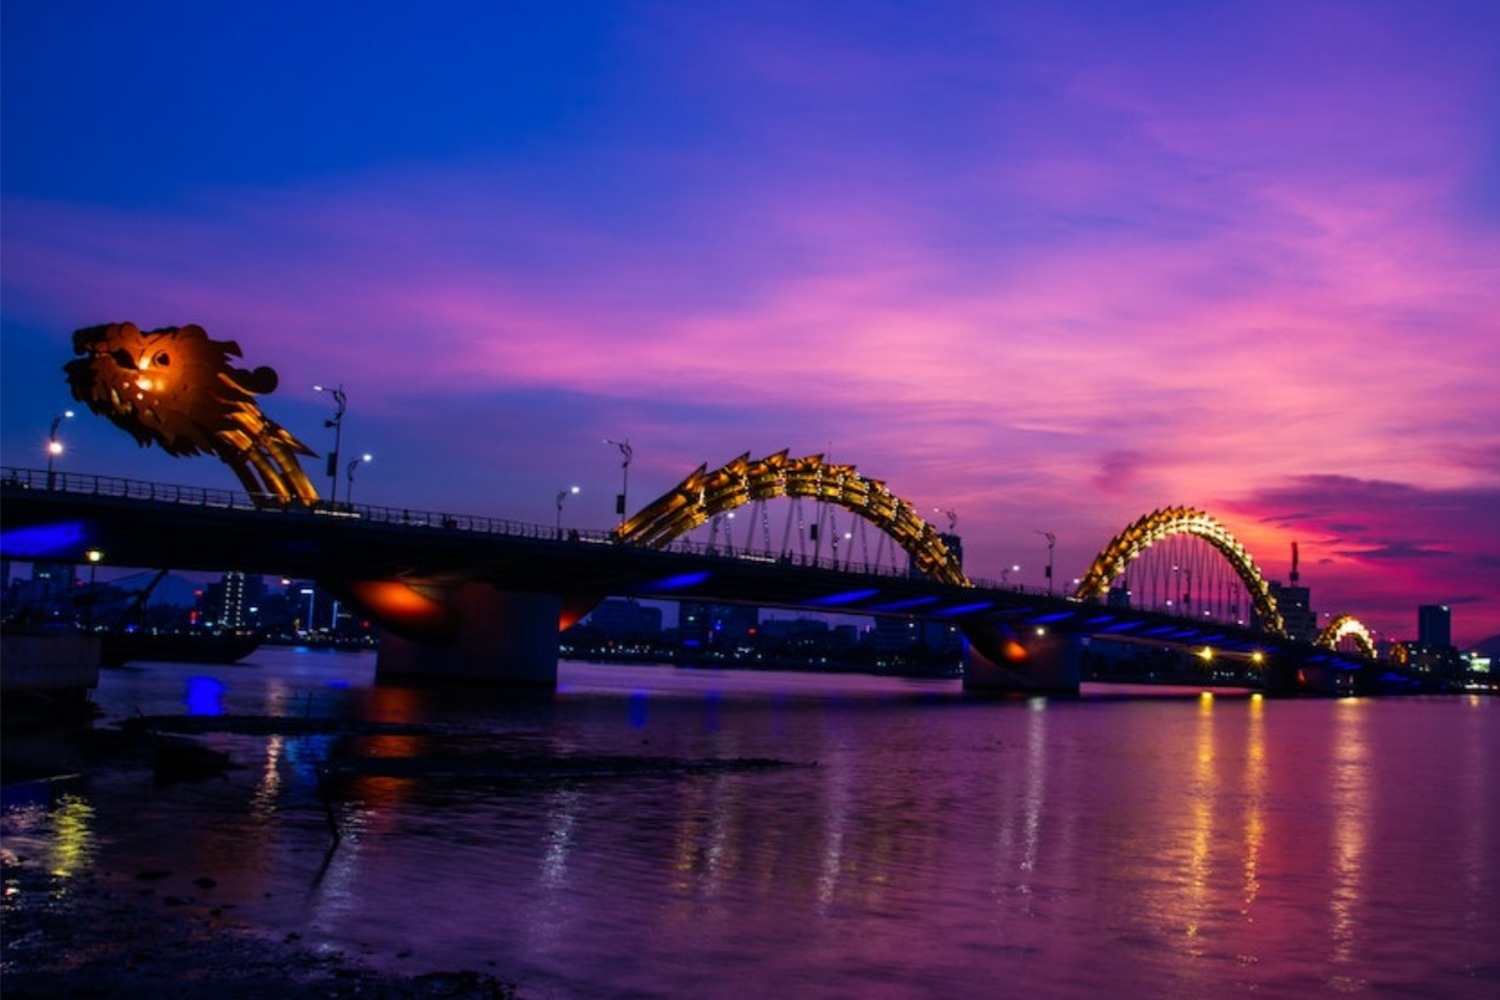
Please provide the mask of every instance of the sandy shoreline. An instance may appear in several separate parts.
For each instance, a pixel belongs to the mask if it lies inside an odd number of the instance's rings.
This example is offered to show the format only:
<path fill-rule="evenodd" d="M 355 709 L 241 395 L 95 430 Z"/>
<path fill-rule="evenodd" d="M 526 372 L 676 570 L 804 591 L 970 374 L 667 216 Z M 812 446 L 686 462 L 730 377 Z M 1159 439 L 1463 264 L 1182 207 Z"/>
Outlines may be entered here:
<path fill-rule="evenodd" d="M 6 997 L 217 998 L 286 997 L 475 998 L 514 998 L 514 988 L 485 973 L 466 971 L 406 977 L 375 971 L 340 953 L 316 953 L 299 947 L 294 934 L 282 941 L 268 940 L 235 925 L 231 916 L 211 904 L 211 880 L 202 879 L 203 895 L 181 896 L 159 891 L 152 883 L 157 873 L 141 873 L 131 886 L 110 885 L 90 873 L 59 880 L 27 858 L 7 858 L 3 870 L 3 944 L 0 948 L 0 992 Z"/>
<path fill-rule="evenodd" d="M 0 903 L 0 992 L 6 999 L 36 997 L 236 1000 L 273 996 L 290 1000 L 354 997 L 474 1000 L 517 997 L 514 987 L 480 971 L 459 971 L 407 976 L 379 971 L 362 964 L 358 957 L 303 948 L 294 933 L 279 941 L 236 924 L 232 907 L 215 905 L 213 878 L 189 872 L 103 873 L 83 870 L 62 879 L 47 872 L 44 860 L 17 855 L 8 845 L 0 854 L 3 865 L 3 899 Z M 38 742 L 8 732 L 4 766 L 6 783 L 110 768 L 151 768 L 152 756 L 140 740 L 113 731 L 82 728 L 48 734 Z"/>

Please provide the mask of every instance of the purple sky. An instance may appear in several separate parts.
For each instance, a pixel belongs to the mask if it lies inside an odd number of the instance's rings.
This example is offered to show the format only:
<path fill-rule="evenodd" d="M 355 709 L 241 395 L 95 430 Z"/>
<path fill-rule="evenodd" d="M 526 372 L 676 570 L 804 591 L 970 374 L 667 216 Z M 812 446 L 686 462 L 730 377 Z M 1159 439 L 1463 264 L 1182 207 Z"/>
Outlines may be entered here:
<path fill-rule="evenodd" d="M 1500 633 L 1500 6 L 1488 0 L 1311 2 L 697 3 L 353 4 L 6 3 L 2 16 L 3 462 L 39 467 L 48 421 L 71 402 L 61 372 L 75 327 L 128 319 L 147 328 L 198 322 L 283 378 L 263 408 L 321 452 L 332 443 L 316 382 L 343 382 L 350 396 L 344 451 L 376 454 L 357 482 L 360 501 L 553 521 L 556 490 L 577 483 L 566 517 L 574 526 L 610 527 L 620 468 L 606 437 L 632 441 L 631 507 L 655 497 L 699 464 L 788 448 L 852 463 L 919 507 L 956 510 L 971 574 L 1042 583 L 1046 530 L 1056 533 L 1058 578 L 1075 577 L 1121 527 L 1159 505 L 1196 504 L 1223 519 L 1271 577 L 1285 579 L 1293 539 L 1319 612 L 1352 612 L 1388 638 L 1414 637 L 1417 604 L 1451 603 L 1460 642 Z M 223 466 L 145 451 L 103 420 L 83 413 L 65 427 L 67 469 L 233 487 Z"/>

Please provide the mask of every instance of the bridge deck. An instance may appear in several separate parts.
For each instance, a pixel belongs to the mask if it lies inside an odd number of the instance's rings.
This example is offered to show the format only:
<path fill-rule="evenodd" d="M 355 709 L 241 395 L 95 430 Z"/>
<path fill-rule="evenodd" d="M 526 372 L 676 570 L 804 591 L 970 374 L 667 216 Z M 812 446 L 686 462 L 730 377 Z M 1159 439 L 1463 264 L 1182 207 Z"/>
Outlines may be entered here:
<path fill-rule="evenodd" d="M 499 519 L 369 506 L 258 505 L 243 493 L 97 477 L 0 468 L 0 498 L 4 511 L 3 555 L 15 559 L 84 562 L 87 550 L 99 550 L 102 564 L 211 572 L 237 571 L 321 580 L 397 579 L 436 583 L 484 580 L 501 587 L 589 598 L 612 596 L 713 601 L 828 612 L 957 620 L 980 615 L 1017 630 L 1043 629 L 1248 655 L 1257 650 L 1290 652 L 1302 659 L 1354 665 L 1360 659 L 1230 625 L 1083 602 L 1018 586 L 982 584 L 967 588 L 883 570 L 818 561 L 719 551 L 681 541 L 661 550 L 622 544 L 609 532 L 569 531 L 559 538 L 555 528 Z"/>

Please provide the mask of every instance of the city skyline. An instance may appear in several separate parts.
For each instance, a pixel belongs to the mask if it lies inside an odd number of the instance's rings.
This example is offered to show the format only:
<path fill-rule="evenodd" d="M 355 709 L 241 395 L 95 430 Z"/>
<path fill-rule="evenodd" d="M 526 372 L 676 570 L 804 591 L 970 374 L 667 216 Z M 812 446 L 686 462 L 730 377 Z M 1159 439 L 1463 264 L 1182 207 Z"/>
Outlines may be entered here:
<path fill-rule="evenodd" d="M 1492 401 L 1500 349 L 1500 8 L 1474 1 L 1419 9 L 1349 3 L 1061 4 L 889 6 L 677 4 L 360 6 L 358 17 L 277 3 L 236 11 L 167 5 L 148 14 L 96 3 L 3 11 L 0 311 L 4 463 L 41 468 L 49 422 L 71 404 L 62 374 L 74 328 L 129 319 L 147 328 L 197 323 L 282 377 L 262 408 L 321 454 L 331 447 L 329 383 L 348 389 L 342 457 L 374 456 L 357 480 L 359 501 L 605 528 L 614 524 L 621 454 L 606 441 L 630 440 L 629 507 L 636 511 L 699 465 L 787 449 L 852 464 L 922 510 L 955 512 L 970 573 L 1041 586 L 1052 532 L 1059 580 L 1078 575 L 1120 529 L 1156 506 L 1197 505 L 1226 523 L 1271 579 L 1287 580 L 1293 541 L 1317 611 L 1355 614 L 1387 638 L 1415 638 L 1418 605 L 1450 605 L 1456 642 L 1500 634 L 1500 427 Z M 219 462 L 173 460 L 75 406 L 59 469 L 234 488 Z M 317 458 L 306 469 L 326 493 Z"/>

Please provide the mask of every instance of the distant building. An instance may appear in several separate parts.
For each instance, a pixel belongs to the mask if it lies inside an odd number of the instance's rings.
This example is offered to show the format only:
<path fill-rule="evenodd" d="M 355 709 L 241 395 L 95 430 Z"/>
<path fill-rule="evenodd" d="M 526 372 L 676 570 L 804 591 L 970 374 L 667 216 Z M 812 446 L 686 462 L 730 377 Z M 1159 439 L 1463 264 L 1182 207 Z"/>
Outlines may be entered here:
<path fill-rule="evenodd" d="M 31 599 L 49 609 L 64 607 L 70 602 L 75 581 L 75 569 L 72 564 L 59 562 L 38 561 L 33 563 L 31 581 Z"/>
<path fill-rule="evenodd" d="M 1310 588 L 1294 583 L 1283 585 L 1276 581 L 1269 581 L 1269 590 L 1282 617 L 1286 633 L 1292 639 L 1307 642 L 1315 641 L 1319 633 L 1317 614 L 1310 606 Z"/>
<path fill-rule="evenodd" d="M 1311 608 L 1310 589 L 1300 584 L 1298 543 L 1294 541 L 1291 547 L 1291 565 L 1288 584 L 1284 586 L 1277 581 L 1270 581 L 1268 585 L 1270 593 L 1282 618 L 1286 634 L 1292 639 L 1305 642 L 1315 642 L 1320 632 L 1316 612 Z"/>
<path fill-rule="evenodd" d="M 202 604 L 204 622 L 209 625 L 235 629 L 247 627 L 246 573 L 231 572 L 224 575 L 220 581 L 209 583 L 204 589 Z"/>
<path fill-rule="evenodd" d="M 662 630 L 662 610 L 658 607 L 643 605 L 636 600 L 611 599 L 602 602 L 587 617 L 586 624 L 606 636 L 619 638 L 660 636 Z"/>
<path fill-rule="evenodd" d="M 1418 644 L 1427 647 L 1444 647 L 1451 646 L 1451 613 L 1448 605 L 1424 605 L 1418 607 Z"/>
<path fill-rule="evenodd" d="M 953 622 L 882 616 L 877 616 L 866 640 L 872 649 L 882 652 L 961 652 L 963 647 L 962 635 Z"/>
<path fill-rule="evenodd" d="M 797 618 L 771 618 L 759 623 L 758 633 L 762 640 L 768 643 L 782 642 L 801 638 L 820 637 L 828 634 L 829 626 L 825 620 L 803 617 Z"/>
<path fill-rule="evenodd" d="M 1469 660 L 1451 645 L 1430 645 L 1419 642 L 1399 642 L 1393 647 L 1392 656 L 1395 662 L 1411 672 L 1450 678 L 1462 677 L 1469 669 Z"/>
<path fill-rule="evenodd" d="M 13 581 L 6 591 L 6 598 L 14 605 L 6 611 L 23 619 L 39 621 L 70 618 L 74 612 L 74 591 L 77 583 L 74 565 L 66 563 L 38 561 L 31 564 L 31 579 Z"/>
<path fill-rule="evenodd" d="M 907 651 L 922 645 L 923 635 L 918 619 L 883 616 L 877 616 L 866 641 L 873 649 L 883 652 Z"/>
<path fill-rule="evenodd" d="M 677 608 L 677 631 L 683 642 L 711 646 L 740 643 L 754 635 L 760 623 L 760 609 L 740 604 L 701 604 L 695 601 L 683 601 Z"/>

